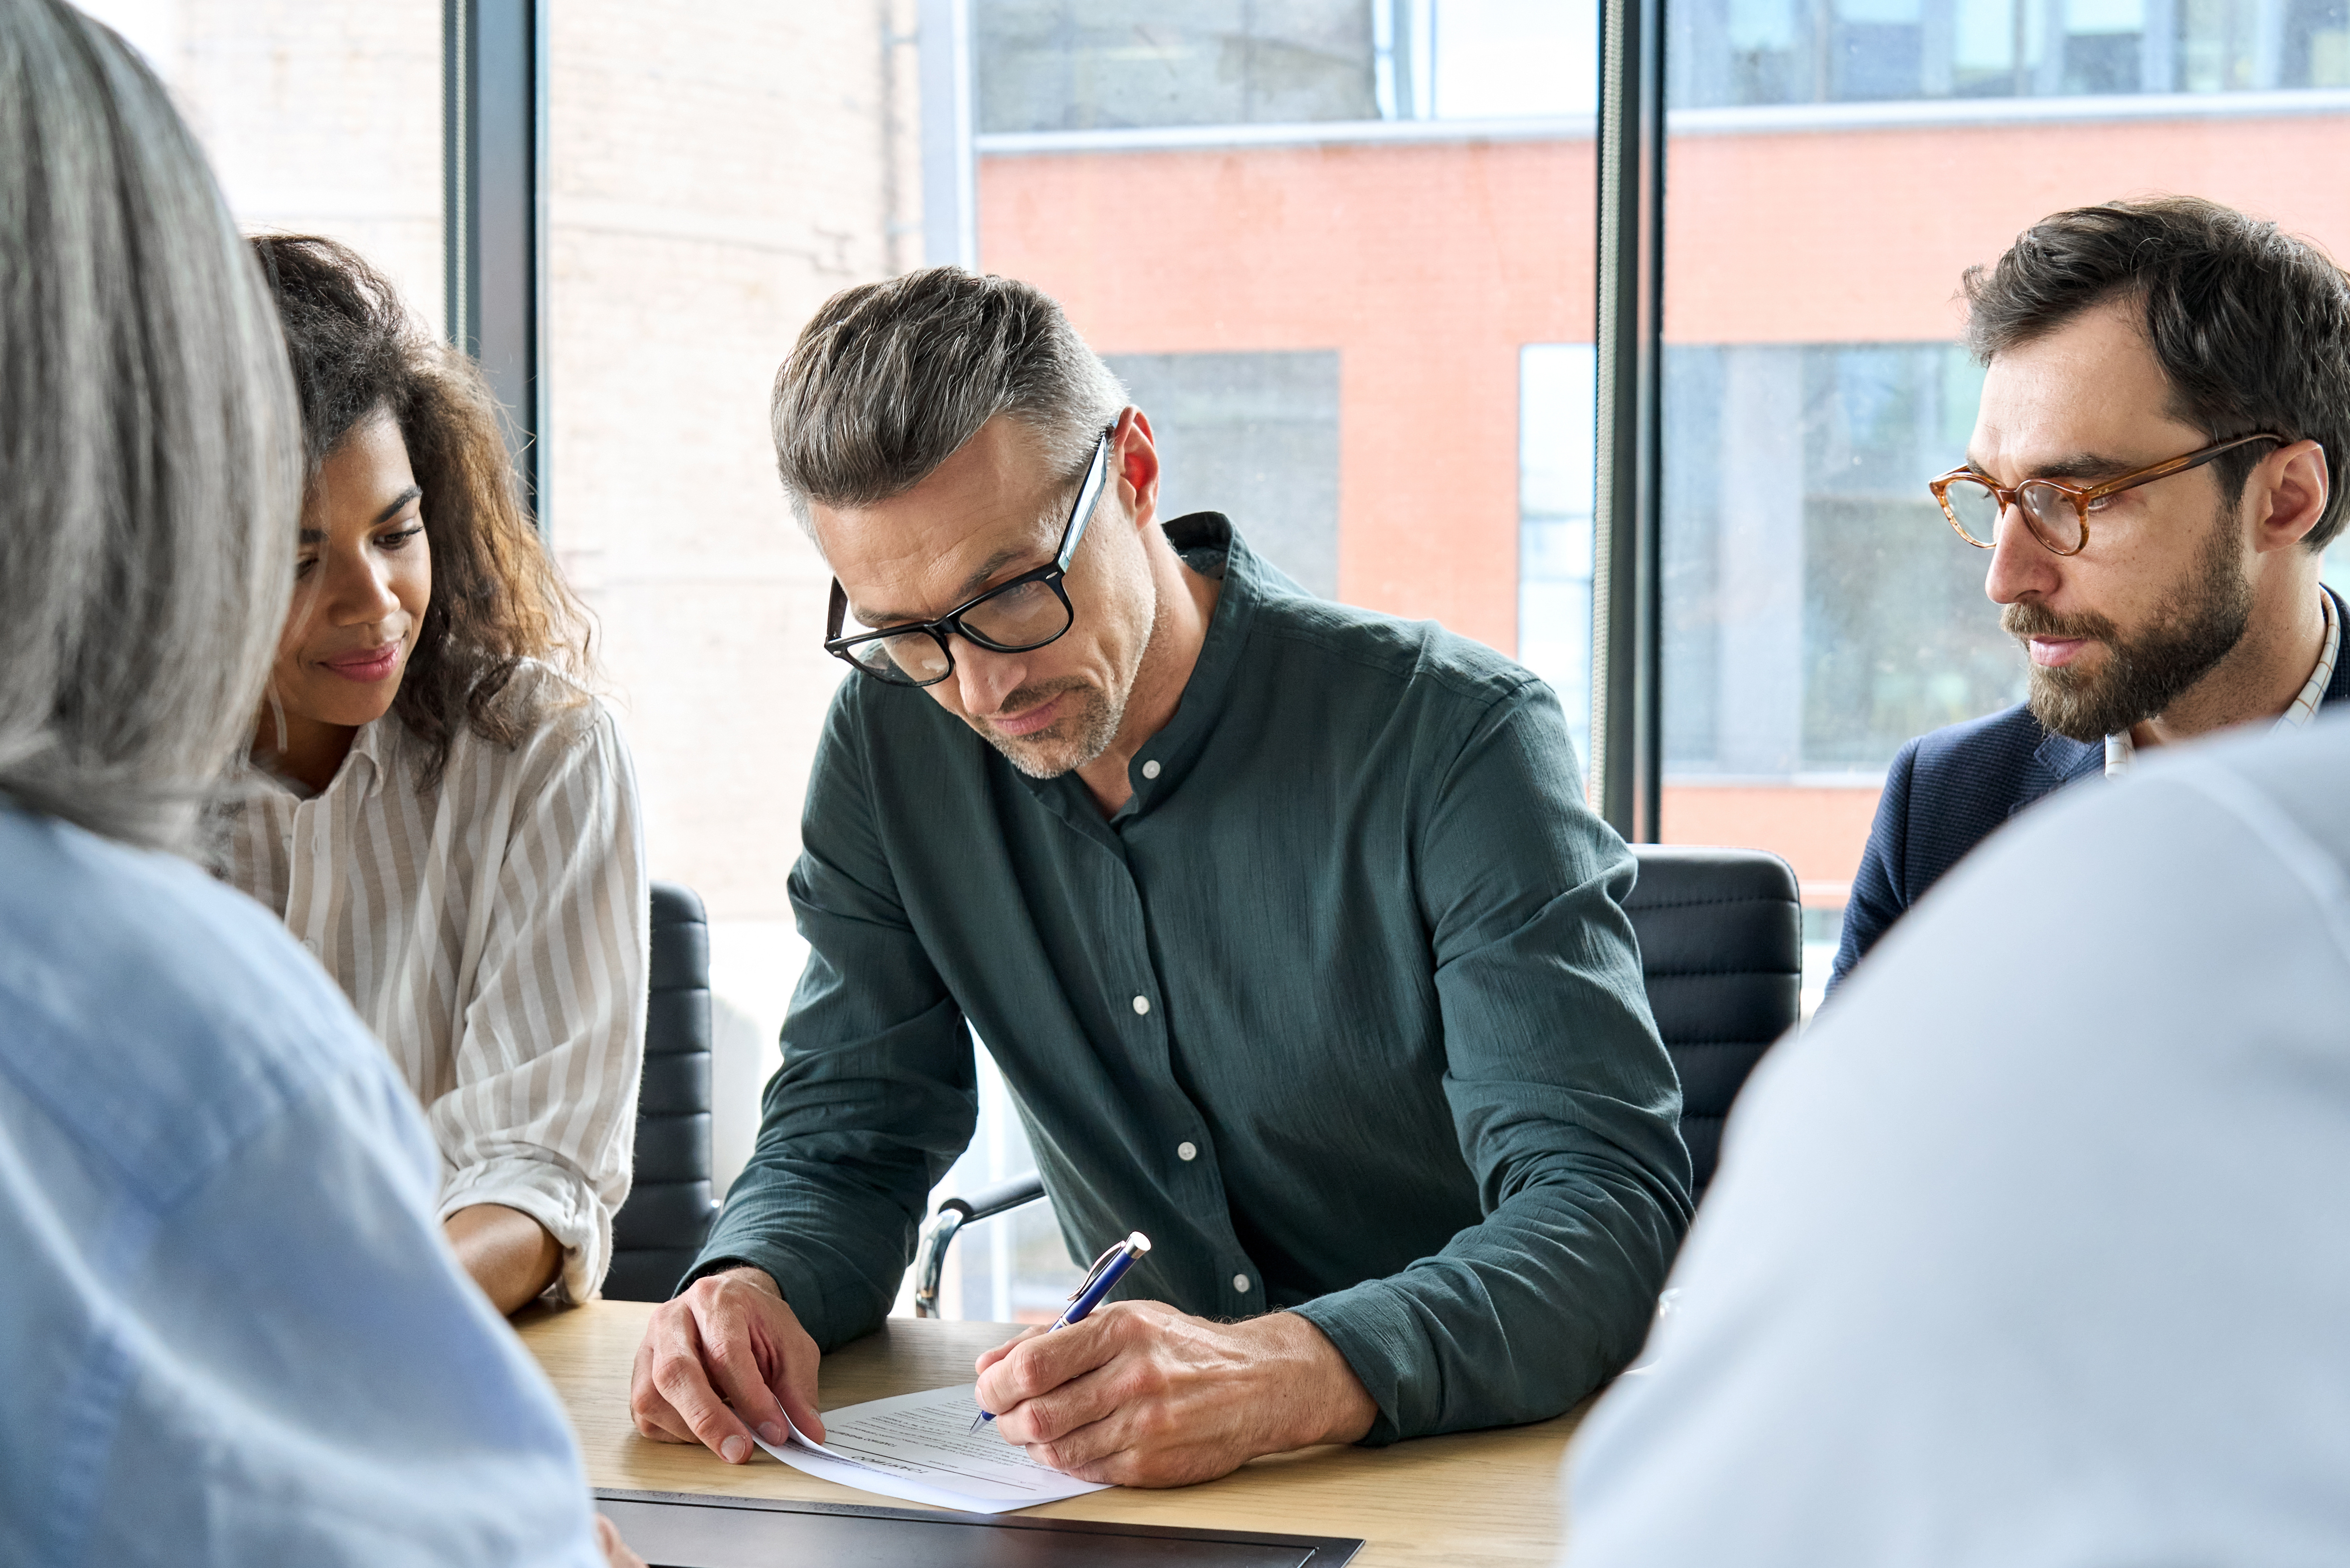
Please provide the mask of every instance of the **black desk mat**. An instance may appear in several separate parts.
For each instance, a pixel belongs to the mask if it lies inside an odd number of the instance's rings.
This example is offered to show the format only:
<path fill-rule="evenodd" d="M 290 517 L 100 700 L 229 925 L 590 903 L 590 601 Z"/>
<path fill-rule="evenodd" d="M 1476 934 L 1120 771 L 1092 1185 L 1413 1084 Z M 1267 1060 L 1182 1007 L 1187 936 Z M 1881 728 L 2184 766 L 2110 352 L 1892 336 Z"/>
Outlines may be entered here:
<path fill-rule="evenodd" d="M 651 1568 L 1076 1568 L 1081 1564 L 1136 1564 L 1149 1568 L 1338 1568 L 1362 1550 L 1361 1540 L 951 1512 L 695 1494 L 596 1489 L 598 1505 Z"/>

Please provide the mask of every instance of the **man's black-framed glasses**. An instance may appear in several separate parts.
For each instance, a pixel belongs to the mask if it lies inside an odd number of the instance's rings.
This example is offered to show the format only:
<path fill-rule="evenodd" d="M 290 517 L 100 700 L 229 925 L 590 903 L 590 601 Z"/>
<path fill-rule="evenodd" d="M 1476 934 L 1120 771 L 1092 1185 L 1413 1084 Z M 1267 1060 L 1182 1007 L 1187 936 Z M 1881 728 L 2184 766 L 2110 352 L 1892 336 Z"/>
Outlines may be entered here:
<path fill-rule="evenodd" d="M 867 675 L 892 684 L 924 688 L 946 680 L 954 669 L 949 636 L 962 636 L 979 648 L 1007 653 L 1029 651 L 1057 640 L 1073 625 L 1074 612 L 1063 583 L 1107 479 L 1113 429 L 1105 431 L 1097 442 L 1052 562 L 978 595 L 937 619 L 842 636 L 848 602 L 837 577 L 832 585 L 825 649 Z"/>

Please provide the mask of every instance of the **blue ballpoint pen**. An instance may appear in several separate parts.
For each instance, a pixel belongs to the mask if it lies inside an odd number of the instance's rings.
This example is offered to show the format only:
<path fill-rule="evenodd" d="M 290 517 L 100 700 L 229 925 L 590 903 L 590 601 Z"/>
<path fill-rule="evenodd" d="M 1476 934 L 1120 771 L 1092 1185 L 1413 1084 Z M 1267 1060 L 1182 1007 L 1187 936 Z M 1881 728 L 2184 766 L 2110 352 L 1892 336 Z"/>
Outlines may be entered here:
<path fill-rule="evenodd" d="M 1150 1250 L 1150 1241 L 1141 1232 L 1134 1232 L 1099 1257 L 1061 1315 L 1045 1331 L 1049 1333 L 1080 1323 L 1096 1308 L 1133 1264 Z M 996 1417 L 983 1409 L 970 1428 L 973 1433 Z"/>

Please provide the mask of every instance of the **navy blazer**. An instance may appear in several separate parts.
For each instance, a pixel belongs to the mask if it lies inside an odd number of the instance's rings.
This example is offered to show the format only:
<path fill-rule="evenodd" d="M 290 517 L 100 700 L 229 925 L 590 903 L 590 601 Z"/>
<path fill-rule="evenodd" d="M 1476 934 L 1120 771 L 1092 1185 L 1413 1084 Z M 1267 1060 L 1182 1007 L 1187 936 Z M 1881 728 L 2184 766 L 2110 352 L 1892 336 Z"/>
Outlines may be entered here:
<path fill-rule="evenodd" d="M 2076 742 L 2044 731 L 2025 704 L 1941 729 L 1906 742 L 1890 766 L 1866 849 L 1853 885 L 1829 986 L 1837 984 L 1900 916 L 1973 847 L 2014 815 L 2058 789 L 2083 779 L 2103 777 L 2104 743 Z M 2323 700 L 2326 706 L 2350 699 L 2350 647 L 2344 648 Z M 2350 610 L 2329 587 L 2345 641 L 2350 645 Z"/>

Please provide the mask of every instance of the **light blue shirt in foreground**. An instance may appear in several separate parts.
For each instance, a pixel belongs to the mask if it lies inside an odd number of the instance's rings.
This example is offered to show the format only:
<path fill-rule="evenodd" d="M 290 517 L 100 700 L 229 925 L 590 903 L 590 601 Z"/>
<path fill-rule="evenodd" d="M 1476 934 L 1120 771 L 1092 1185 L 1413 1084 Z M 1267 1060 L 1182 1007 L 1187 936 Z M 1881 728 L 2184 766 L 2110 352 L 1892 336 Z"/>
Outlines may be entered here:
<path fill-rule="evenodd" d="M 0 1561 L 10 1564 L 600 1565 L 578 1454 L 555 1396 L 515 1338 L 453 1262 L 432 1214 L 438 1156 L 411 1097 L 334 986 L 265 910 L 172 857 L 136 851 L 0 804 Z"/>
<path fill-rule="evenodd" d="M 2350 1557 L 2350 716 L 2324 717 L 2302 732 L 2161 750 L 2110 787 L 2065 794 L 1995 835 L 1895 927 L 1805 1035 L 1774 1048 L 1731 1117 L 1723 1162 L 1673 1275 L 1679 1295 L 1650 1342 L 1648 1370 L 1617 1381 L 1576 1438 L 1571 1511 L 1575 1568 L 1729 1563 L 1743 1568 L 2076 1568 L 2232 1563 L 2322 1568 Z"/>

